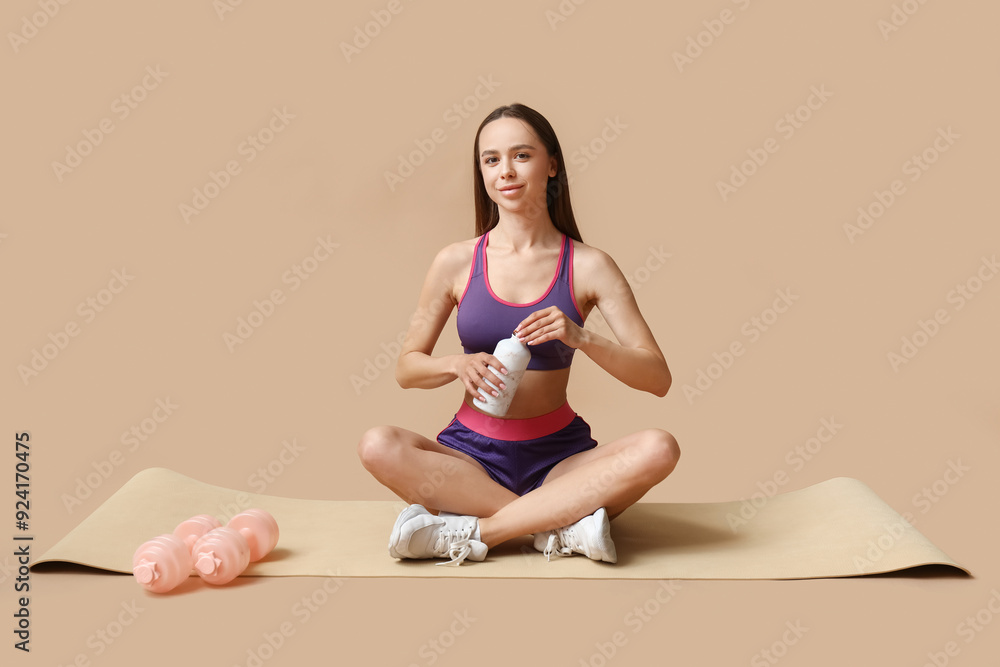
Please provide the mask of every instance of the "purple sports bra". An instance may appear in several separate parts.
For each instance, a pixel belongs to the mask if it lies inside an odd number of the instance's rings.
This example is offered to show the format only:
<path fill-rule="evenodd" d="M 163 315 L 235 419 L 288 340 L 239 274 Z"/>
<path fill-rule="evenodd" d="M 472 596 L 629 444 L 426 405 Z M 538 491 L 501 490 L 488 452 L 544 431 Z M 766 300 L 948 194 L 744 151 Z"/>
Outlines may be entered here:
<path fill-rule="evenodd" d="M 582 327 L 583 319 L 575 300 L 573 290 L 573 246 L 570 238 L 564 234 L 557 271 L 545 294 L 534 302 L 523 304 L 512 303 L 501 299 L 494 294 L 489 284 L 485 248 L 488 243 L 488 230 L 477 242 L 467 285 L 459 302 L 456 320 L 459 337 L 466 354 L 485 352 L 492 353 L 500 340 L 510 337 L 515 327 L 532 312 L 555 305 L 574 322 Z M 570 367 L 575 349 L 557 340 L 529 346 L 532 355 L 527 368 L 531 370 L 554 370 Z"/>

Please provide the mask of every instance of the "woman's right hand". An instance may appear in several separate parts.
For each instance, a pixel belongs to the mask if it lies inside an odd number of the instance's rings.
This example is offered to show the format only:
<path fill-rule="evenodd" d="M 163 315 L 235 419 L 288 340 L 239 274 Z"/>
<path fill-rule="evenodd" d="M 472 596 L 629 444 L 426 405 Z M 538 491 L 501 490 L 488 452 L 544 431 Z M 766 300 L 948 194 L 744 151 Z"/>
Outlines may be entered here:
<path fill-rule="evenodd" d="M 486 379 L 501 389 L 506 388 L 501 376 L 506 375 L 507 370 L 494 355 L 484 352 L 458 355 L 459 358 L 456 363 L 456 374 L 472 396 L 482 399 L 483 395 L 479 391 L 480 387 L 489 395 L 497 396 L 498 392 L 487 384 Z M 497 370 L 498 375 L 494 373 L 490 366 Z"/>

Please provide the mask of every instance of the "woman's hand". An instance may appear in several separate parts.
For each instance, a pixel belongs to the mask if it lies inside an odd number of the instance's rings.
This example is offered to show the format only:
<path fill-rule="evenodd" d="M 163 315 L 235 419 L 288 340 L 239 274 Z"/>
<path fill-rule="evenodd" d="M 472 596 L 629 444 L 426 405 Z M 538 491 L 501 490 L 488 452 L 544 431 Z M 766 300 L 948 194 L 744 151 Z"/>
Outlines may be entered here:
<path fill-rule="evenodd" d="M 471 395 L 481 399 L 482 395 L 479 391 L 480 387 L 488 394 L 498 397 L 498 392 L 488 385 L 486 381 L 487 379 L 502 390 L 506 387 L 505 383 L 487 366 L 491 366 L 502 375 L 507 375 L 507 370 L 494 355 L 484 352 L 459 355 L 456 365 L 456 374 Z"/>
<path fill-rule="evenodd" d="M 552 306 L 545 309 L 533 312 L 518 325 L 514 332 L 520 340 L 530 346 L 553 340 L 559 340 L 571 348 L 578 348 L 583 343 L 585 334 L 584 329 L 571 320 L 556 306 Z"/>

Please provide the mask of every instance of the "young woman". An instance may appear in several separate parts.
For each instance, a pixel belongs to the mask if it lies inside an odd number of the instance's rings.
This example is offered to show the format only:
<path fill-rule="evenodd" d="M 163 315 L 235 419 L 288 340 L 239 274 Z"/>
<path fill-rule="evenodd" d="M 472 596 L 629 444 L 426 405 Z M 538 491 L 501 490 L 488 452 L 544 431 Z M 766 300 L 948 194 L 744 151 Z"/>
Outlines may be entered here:
<path fill-rule="evenodd" d="M 573 356 L 578 349 L 614 377 L 633 388 L 664 397 L 672 383 L 669 369 L 620 269 L 607 254 L 583 243 L 571 209 L 565 165 L 560 145 L 548 121 L 531 108 L 517 103 L 495 109 L 480 124 L 474 146 L 476 238 L 451 244 L 439 251 L 427 274 L 396 367 L 396 379 L 402 388 L 436 388 L 458 379 L 465 387 L 464 401 L 450 423 L 434 440 L 396 426 L 378 426 L 365 432 L 357 449 L 364 468 L 410 505 L 400 514 L 390 535 L 389 554 L 397 558 L 447 558 L 455 566 L 467 559 L 483 561 L 488 549 L 510 539 L 534 533 L 534 546 L 547 556 L 580 553 L 598 561 L 617 562 L 609 522 L 671 473 L 680 455 L 673 435 L 658 428 L 644 429 L 598 447 L 588 424 L 568 406 L 566 390 Z M 495 418 L 479 410 L 473 401 L 482 391 L 498 395 L 487 381 L 503 389 L 506 369 L 492 353 L 498 342 L 514 332 L 533 354 L 504 419 Z M 465 353 L 434 357 L 430 355 L 453 307 L 457 307 L 457 328 Z M 584 329 L 585 318 L 596 305 L 619 342 Z"/>

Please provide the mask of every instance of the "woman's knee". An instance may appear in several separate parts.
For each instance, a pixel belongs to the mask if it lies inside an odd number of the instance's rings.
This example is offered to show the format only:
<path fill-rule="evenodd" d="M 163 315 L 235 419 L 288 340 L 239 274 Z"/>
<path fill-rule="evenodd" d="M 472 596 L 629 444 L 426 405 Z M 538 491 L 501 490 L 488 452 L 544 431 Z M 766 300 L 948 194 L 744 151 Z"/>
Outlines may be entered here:
<path fill-rule="evenodd" d="M 655 478 L 657 482 L 667 477 L 675 468 L 680 456 L 680 447 L 672 434 L 662 429 L 649 429 L 643 432 L 643 437 L 639 446 L 643 462 L 643 469 Z"/>
<path fill-rule="evenodd" d="M 398 438 L 396 432 L 396 427 L 384 425 L 370 428 L 362 435 L 357 447 L 358 456 L 364 468 L 371 472 L 383 469 L 396 458 L 394 451 L 398 446 Z"/>

